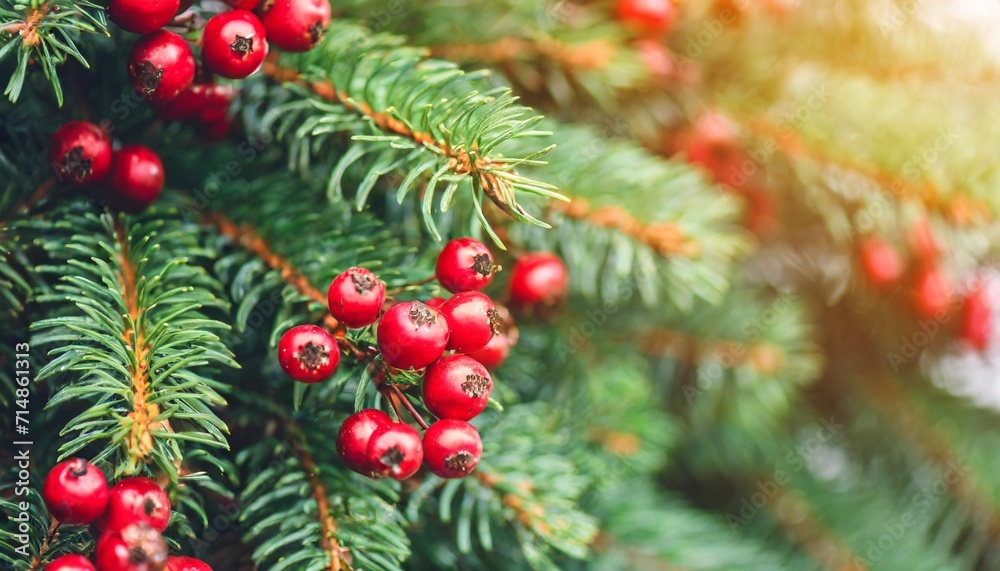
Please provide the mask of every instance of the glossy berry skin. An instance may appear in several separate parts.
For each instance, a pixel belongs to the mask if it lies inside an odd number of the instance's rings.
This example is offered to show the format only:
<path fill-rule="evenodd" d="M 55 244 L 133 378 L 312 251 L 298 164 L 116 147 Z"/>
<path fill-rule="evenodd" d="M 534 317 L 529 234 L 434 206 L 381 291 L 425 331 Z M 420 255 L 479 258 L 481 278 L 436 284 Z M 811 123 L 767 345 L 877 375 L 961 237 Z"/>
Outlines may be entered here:
<path fill-rule="evenodd" d="M 107 511 L 98 526 L 105 532 L 110 533 L 123 530 L 127 526 L 136 523 L 146 524 L 158 532 L 165 530 L 169 522 L 171 506 L 167 493 L 153 481 L 144 477 L 129 477 L 121 480 L 111 488 Z"/>
<path fill-rule="evenodd" d="M 179 556 L 170 556 L 167 561 L 165 571 L 212 571 L 212 568 L 206 563 L 200 560 L 191 557 Z"/>
<path fill-rule="evenodd" d="M 372 435 L 367 449 L 368 462 L 374 477 L 389 477 L 399 481 L 406 480 L 418 471 L 423 460 L 424 455 L 420 435 L 414 428 L 402 423 L 395 422 L 376 430 Z"/>
<path fill-rule="evenodd" d="M 336 445 L 337 452 L 349 469 L 358 473 L 368 476 L 372 475 L 373 469 L 368 458 L 368 448 L 372 435 L 379 429 L 390 426 L 393 422 L 388 415 L 376 409 L 366 409 L 349 416 L 342 425 L 338 434 Z"/>
<path fill-rule="evenodd" d="M 368 326 L 376 322 L 384 304 L 386 296 L 386 286 L 374 273 L 367 269 L 358 267 L 353 267 L 344 271 L 333 280 L 328 290 L 328 302 L 331 315 L 350 328 L 359 328 Z"/>
<path fill-rule="evenodd" d="M 168 560 L 168 549 L 159 532 L 145 523 L 132 523 L 120 530 L 102 534 L 95 549 L 95 560 L 100 571 L 162 571 Z"/>
<path fill-rule="evenodd" d="M 70 121 L 60 126 L 52 136 L 49 152 L 49 160 L 57 179 L 75 185 L 85 185 L 103 179 L 109 171 L 112 158 L 112 147 L 110 138 L 96 125 L 83 121 Z"/>
<path fill-rule="evenodd" d="M 158 30 L 167 24 L 180 10 L 181 0 L 110 0 L 107 10 L 107 17 L 118 26 L 124 30 L 140 34 L 147 34 Z"/>
<path fill-rule="evenodd" d="M 263 63 L 268 52 L 268 46 L 263 25 L 251 11 L 237 9 L 218 14 L 209 19 L 204 28 L 202 39 L 202 55 L 207 66 L 218 75 L 232 79 L 242 79 L 257 71 Z"/>
<path fill-rule="evenodd" d="M 903 261 L 895 247 L 881 239 L 876 237 L 869 237 L 862 241 L 860 247 L 860 259 L 862 267 L 868 280 L 878 288 L 888 288 L 896 284 L 902 276 L 904 271 Z"/>
<path fill-rule="evenodd" d="M 260 11 L 263 24 L 269 40 L 280 49 L 291 52 L 304 52 L 309 50 L 320 41 L 331 19 L 331 3 L 327 0 L 263 0 Z"/>
<path fill-rule="evenodd" d="M 261 0 L 223 0 L 228 4 L 234 8 L 238 9 L 251 11 L 257 8 Z"/>
<path fill-rule="evenodd" d="M 177 121 L 195 119 L 206 122 L 216 121 L 225 118 L 230 104 L 237 94 L 237 90 L 233 86 L 204 83 L 197 83 L 182 92 L 174 100 L 158 103 L 151 103 L 152 108 L 157 117 L 166 121 Z"/>
<path fill-rule="evenodd" d="M 436 309 L 440 309 L 444 304 L 447 300 L 443 298 L 439 297 L 434 297 L 422 302 L 428 306 Z"/>
<path fill-rule="evenodd" d="M 425 463 L 430 471 L 441 478 L 452 479 L 466 477 L 475 470 L 482 456 L 482 444 L 480 436 L 476 428 L 464 421 L 447 419 L 435 422 L 426 431 L 423 439 Z"/>
<path fill-rule="evenodd" d="M 481 349 L 499 332 L 501 324 L 499 316 L 492 301 L 487 295 L 475 291 L 457 293 L 441 306 L 440 310 L 448 324 L 450 333 L 447 349 L 462 353 L 467 353 Z"/>
<path fill-rule="evenodd" d="M 431 364 L 442 355 L 448 343 L 449 333 L 447 322 L 441 312 L 418 301 L 398 303 L 385 312 L 379 322 L 377 334 L 378 345 L 384 361 L 390 366 L 400 369 L 421 369 Z"/>
<path fill-rule="evenodd" d="M 339 348 L 335 338 L 324 329 L 313 325 L 300 325 L 286 331 L 279 342 L 278 349 L 278 361 L 283 370 L 294 380 L 305 383 L 316 383 L 324 380 L 333 375 L 339 365 L 340 357 Z"/>
<path fill-rule="evenodd" d="M 175 16 L 180 14 L 190 9 L 193 4 L 193 0 L 180 0 L 178 8 Z"/>
<path fill-rule="evenodd" d="M 147 147 L 140 145 L 126 145 L 115 153 L 108 182 L 108 189 L 111 195 L 111 202 L 117 207 L 130 212 L 137 212 L 146 208 L 158 198 L 164 186 L 165 176 L 163 165 L 158 155 Z"/>
<path fill-rule="evenodd" d="M 917 315 L 923 319 L 935 319 L 949 309 L 952 293 L 952 286 L 945 276 L 934 266 L 923 268 L 916 277 L 914 305 Z"/>
<path fill-rule="evenodd" d="M 500 268 L 494 264 L 493 256 L 483 243 L 471 238 L 458 238 L 447 243 L 439 255 L 436 264 L 436 278 L 445 289 L 453 293 L 465 291 L 479 291 L 489 284 L 493 276 Z"/>
<path fill-rule="evenodd" d="M 108 504 L 109 494 L 107 481 L 101 470 L 83 458 L 72 458 L 55 465 L 49 472 L 42 487 L 42 496 L 49 513 L 60 522 L 66 524 L 85 524 L 93 522 L 103 514 Z"/>
<path fill-rule="evenodd" d="M 496 370 L 505 362 L 509 355 L 513 345 L 510 338 L 507 333 L 502 332 L 492 338 L 490 342 L 483 348 L 469 354 L 469 356 L 476 360 L 489 370 Z"/>
<path fill-rule="evenodd" d="M 128 61 L 128 74 L 130 82 L 135 92 L 152 102 L 160 103 L 174 99 L 192 84 L 195 78 L 196 66 L 191 50 L 183 38 L 177 34 L 164 30 L 160 30 L 140 38 L 132 48 Z"/>
<path fill-rule="evenodd" d="M 668 32 L 676 19 L 676 9 L 672 0 L 618 0 L 616 10 L 618 19 L 623 23 L 644 35 L 659 35 Z"/>
<path fill-rule="evenodd" d="M 44 569 L 44 571 L 96 571 L 94 565 L 84 556 L 77 554 L 66 554 L 50 562 Z"/>
<path fill-rule="evenodd" d="M 486 367 L 471 357 L 463 355 L 452 355 L 443 357 L 428 368 L 423 379 L 422 390 L 423 401 L 428 410 L 438 418 L 445 419 L 470 420 L 480 414 L 486 408 L 493 385 L 492 379 Z"/>
<path fill-rule="evenodd" d="M 993 314 L 993 305 L 989 297 L 989 293 L 986 287 L 977 287 L 966 297 L 962 312 L 959 335 L 969 346 L 978 351 L 983 351 L 988 348 L 994 331 Z"/>
<path fill-rule="evenodd" d="M 555 305 L 563 300 L 568 290 L 569 280 L 567 269 L 559 257 L 550 253 L 531 253 L 523 256 L 516 262 L 510 276 L 510 299 L 512 304 L 520 306 L 549 305 Z"/>

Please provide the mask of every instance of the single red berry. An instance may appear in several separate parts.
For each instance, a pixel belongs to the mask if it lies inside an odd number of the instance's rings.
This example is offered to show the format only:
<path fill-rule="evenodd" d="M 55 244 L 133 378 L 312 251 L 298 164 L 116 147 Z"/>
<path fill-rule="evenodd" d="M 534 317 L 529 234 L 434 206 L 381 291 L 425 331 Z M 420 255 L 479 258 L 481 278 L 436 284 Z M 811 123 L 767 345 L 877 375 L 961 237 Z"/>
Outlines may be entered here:
<path fill-rule="evenodd" d="M 348 327 L 355 328 L 367 327 L 377 321 L 386 297 L 386 286 L 374 273 L 367 269 L 358 267 L 351 267 L 333 279 L 328 290 L 328 302 L 330 311 L 333 316 Z"/>
<path fill-rule="evenodd" d="M 483 243 L 471 238 L 460 238 L 449 241 L 439 254 L 436 265 L 436 278 L 445 289 L 453 293 L 481 290 L 489 284 L 494 274 L 502 268 L 494 264 L 492 255 Z"/>
<path fill-rule="evenodd" d="M 268 52 L 268 46 L 263 25 L 251 11 L 237 9 L 217 14 L 210 18 L 205 26 L 202 38 L 202 53 L 205 62 L 210 69 L 221 76 L 232 79 L 242 79 L 256 72 L 262 65 Z"/>
<path fill-rule="evenodd" d="M 107 9 L 107 17 L 118 26 L 124 30 L 140 34 L 146 34 L 158 30 L 170 22 L 179 11 L 181 4 L 181 0 L 110 0 Z"/>
<path fill-rule="evenodd" d="M 677 16 L 675 7 L 672 0 L 617 0 L 617 16 L 620 21 L 644 35 L 656 35 L 663 34 L 669 31 Z"/>
<path fill-rule="evenodd" d="M 68 554 L 57 558 L 44 567 L 44 571 L 96 571 L 92 563 L 84 556 L 77 554 Z"/>
<path fill-rule="evenodd" d="M 490 342 L 480 350 L 470 353 L 469 356 L 478 361 L 489 370 L 495 370 L 501 366 L 506 360 L 509 355 L 512 344 L 510 339 L 506 333 L 500 333 L 492 338 Z"/>
<path fill-rule="evenodd" d="M 130 477 L 121 480 L 111 488 L 107 511 L 98 526 L 104 531 L 110 533 L 121 530 L 133 523 L 145 523 L 157 531 L 165 530 L 169 522 L 171 506 L 167 493 L 151 479 L 143 477 Z"/>
<path fill-rule="evenodd" d="M 651 39 L 638 39 L 634 45 L 651 76 L 661 78 L 667 78 L 673 75 L 675 70 L 674 60 L 669 49 L 660 41 Z"/>
<path fill-rule="evenodd" d="M 157 117 L 166 121 L 179 121 L 197 118 L 202 121 L 211 122 L 216 120 L 225 119 L 229 107 L 237 92 L 233 86 L 207 83 L 195 83 L 172 100 L 164 102 L 151 102 L 151 106 Z"/>
<path fill-rule="evenodd" d="M 95 557 L 99 571 L 159 571 L 165 568 L 168 557 L 168 549 L 159 531 L 145 523 L 138 522 L 129 524 L 120 530 L 102 534 L 95 549 Z"/>
<path fill-rule="evenodd" d="M 516 262 L 510 276 L 510 301 L 517 306 L 555 305 L 562 301 L 567 293 L 569 280 L 567 269 L 559 257 L 551 253 L 531 253 L 523 256 Z"/>
<path fill-rule="evenodd" d="M 349 469 L 356 472 L 370 477 L 374 469 L 368 461 L 368 448 L 372 435 L 379 429 L 391 425 L 393 421 L 388 415 L 376 409 L 367 409 L 358 412 L 348 417 L 341 426 L 336 443 L 337 452 Z"/>
<path fill-rule="evenodd" d="M 939 314 L 948 310 L 952 294 L 952 285 L 936 267 L 930 266 L 920 270 L 915 283 L 915 309 L 918 316 L 924 319 L 937 318 Z"/>
<path fill-rule="evenodd" d="M 82 121 L 71 121 L 60 126 L 52 136 L 49 154 L 50 163 L 58 180 L 77 185 L 81 185 L 99 181 L 106 176 L 110 168 L 112 157 L 112 147 L 110 139 L 97 125 Z"/>
<path fill-rule="evenodd" d="M 450 355 L 441 358 L 427 369 L 422 386 L 422 395 L 424 404 L 430 412 L 440 419 L 470 420 L 478 415 L 486 408 L 493 385 L 489 371 L 480 363 L 467 355 Z"/>
<path fill-rule="evenodd" d="M 135 92 L 144 96 L 151 102 L 162 102 L 172 100 L 194 83 L 196 69 L 195 61 L 190 48 L 182 37 L 172 32 L 160 30 L 140 38 L 132 48 L 128 61 L 128 73 L 130 82 Z"/>
<path fill-rule="evenodd" d="M 101 470 L 83 458 L 72 458 L 55 465 L 49 472 L 42 487 L 42 496 L 50 514 L 60 522 L 66 524 L 85 524 L 93 522 L 103 514 L 108 504 L 109 495 L 107 482 Z"/>
<path fill-rule="evenodd" d="M 228 4 L 234 8 L 238 9 L 247 10 L 251 11 L 256 9 L 259 3 L 259 0 L 223 0 Z"/>
<path fill-rule="evenodd" d="M 970 292 L 965 300 L 960 327 L 960 338 L 977 351 L 983 351 L 989 346 L 993 332 L 993 305 L 989 297 L 989 292 L 985 286 L 981 286 Z"/>
<path fill-rule="evenodd" d="M 338 367 L 340 359 L 339 347 L 335 338 L 325 330 L 315 325 L 299 325 L 286 331 L 279 342 L 278 349 L 278 360 L 283 370 L 294 380 L 305 383 L 316 383 L 331 377 Z"/>
<path fill-rule="evenodd" d="M 169 556 L 165 571 L 212 571 L 212 568 L 206 563 L 200 560 L 191 557 L 181 556 Z"/>
<path fill-rule="evenodd" d="M 418 471 L 423 460 L 423 449 L 419 433 L 413 428 L 406 424 L 395 422 L 378 429 L 372 434 L 367 451 L 368 463 L 375 476 L 388 477 L 401 481 L 410 477 Z"/>
<path fill-rule="evenodd" d="M 860 255 L 862 267 L 869 281 L 878 288 L 888 288 L 897 283 L 902 276 L 904 269 L 902 259 L 894 246 L 878 237 L 868 237 L 861 242 L 860 249 Z"/>
<path fill-rule="evenodd" d="M 450 333 L 447 349 L 462 353 L 468 353 L 483 348 L 500 330 L 501 320 L 491 299 L 486 295 L 479 292 L 472 291 L 457 293 L 441 306 L 440 311 L 444 316 L 449 327 Z"/>
<path fill-rule="evenodd" d="M 388 365 L 399 369 L 421 369 L 431 364 L 443 354 L 448 342 L 449 334 L 447 322 L 441 312 L 418 301 L 411 301 L 397 304 L 386 311 L 378 323 L 377 342 L 383 358 Z"/>
<path fill-rule="evenodd" d="M 331 19 L 331 3 L 327 0 L 264 0 L 261 6 L 261 18 L 269 40 L 280 49 L 291 52 L 304 52 L 310 50 L 320 41 Z"/>
<path fill-rule="evenodd" d="M 701 167 L 708 172 L 712 180 L 730 187 L 739 188 L 746 184 L 748 178 L 743 165 L 747 158 L 746 152 L 740 145 L 739 133 L 735 124 L 727 117 L 718 112 L 710 111 L 701 114 L 689 131 L 683 138 L 683 151 L 690 163 Z"/>
<path fill-rule="evenodd" d="M 435 422 L 427 429 L 423 439 L 425 462 L 430 471 L 441 478 L 462 478 L 472 473 L 478 465 L 482 455 L 482 443 L 478 430 L 467 422 L 460 420 L 445 419 Z"/>
<path fill-rule="evenodd" d="M 108 184 L 112 203 L 117 207 L 130 212 L 141 211 L 154 202 L 159 196 L 164 186 L 165 176 L 163 165 L 158 155 L 147 147 L 135 144 L 125 146 L 115 152 Z"/>

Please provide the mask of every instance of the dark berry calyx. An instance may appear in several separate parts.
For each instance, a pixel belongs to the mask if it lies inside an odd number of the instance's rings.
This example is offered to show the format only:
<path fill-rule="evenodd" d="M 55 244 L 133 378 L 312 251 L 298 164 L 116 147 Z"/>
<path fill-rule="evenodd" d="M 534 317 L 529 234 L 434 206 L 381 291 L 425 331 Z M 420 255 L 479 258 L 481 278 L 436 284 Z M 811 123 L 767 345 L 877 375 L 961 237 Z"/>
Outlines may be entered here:
<path fill-rule="evenodd" d="M 391 447 L 383 453 L 379 459 L 381 463 L 393 469 L 397 469 L 405 458 L 403 452 L 397 447 Z"/>
<path fill-rule="evenodd" d="M 473 398 L 478 398 L 487 393 L 489 389 L 489 381 L 484 377 L 475 373 L 473 373 L 466 376 L 466 380 L 462 383 L 461 388 L 464 393 Z"/>
<path fill-rule="evenodd" d="M 499 312 L 494 308 L 490 308 L 487 312 L 491 331 L 494 335 L 498 335 L 502 333 L 505 325 L 504 321 Z"/>
<path fill-rule="evenodd" d="M 304 368 L 314 371 L 326 365 L 329 360 L 329 353 L 325 347 L 309 342 L 300 348 L 298 358 Z"/>
<path fill-rule="evenodd" d="M 83 179 L 89 177 L 92 172 L 92 160 L 83 156 L 83 146 L 75 146 L 66 153 L 58 166 L 61 172 L 78 179 Z"/>
<path fill-rule="evenodd" d="M 462 450 L 449 455 L 445 459 L 445 465 L 450 470 L 458 472 L 465 472 L 474 466 L 475 456 L 469 452 L 464 450 Z"/>
<path fill-rule="evenodd" d="M 350 276 L 355 289 L 358 294 L 362 294 L 372 290 L 377 285 L 377 281 L 369 272 L 351 272 Z"/>
<path fill-rule="evenodd" d="M 244 57 L 253 52 L 253 39 L 237 35 L 233 43 L 230 45 L 230 49 L 239 56 Z"/>
<path fill-rule="evenodd" d="M 87 474 L 88 468 L 89 463 L 85 460 L 81 458 L 73 459 L 73 462 L 70 467 L 70 474 L 75 477 L 79 478 Z"/>
<path fill-rule="evenodd" d="M 424 304 L 416 300 L 411 307 L 408 313 L 410 320 L 417 326 L 430 325 L 436 322 L 437 318 L 434 311 Z"/>
<path fill-rule="evenodd" d="M 146 498 L 143 503 L 143 509 L 147 516 L 152 516 L 158 507 L 155 501 L 151 498 Z"/>
<path fill-rule="evenodd" d="M 475 272 L 485 277 L 488 277 L 500 270 L 500 266 L 493 264 L 488 254 L 479 254 L 474 257 L 473 265 L 471 267 Z"/>
<path fill-rule="evenodd" d="M 156 90 L 159 84 L 163 74 L 163 70 L 157 67 L 151 62 L 147 60 L 143 60 L 135 65 L 136 69 L 135 74 L 136 77 L 142 85 L 143 91 L 148 94 Z"/>
<path fill-rule="evenodd" d="M 326 28 L 322 20 L 317 20 L 308 29 L 310 40 L 313 45 L 317 44 L 321 39 L 324 33 Z"/>
<path fill-rule="evenodd" d="M 134 546 L 130 548 L 129 555 L 130 562 L 137 564 L 146 563 L 149 558 L 142 546 Z"/>

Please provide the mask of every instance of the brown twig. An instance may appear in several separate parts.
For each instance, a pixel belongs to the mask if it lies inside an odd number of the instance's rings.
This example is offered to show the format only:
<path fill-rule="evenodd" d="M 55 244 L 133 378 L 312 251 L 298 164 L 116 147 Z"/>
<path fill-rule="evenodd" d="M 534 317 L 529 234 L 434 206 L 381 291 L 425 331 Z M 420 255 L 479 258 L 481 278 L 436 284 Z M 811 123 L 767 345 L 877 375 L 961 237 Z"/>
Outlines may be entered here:
<path fill-rule="evenodd" d="M 620 206 L 611 206 L 593 207 L 586 199 L 574 198 L 568 203 L 553 201 L 549 205 L 552 210 L 572 219 L 583 221 L 598 227 L 616 230 L 633 238 L 649 247 L 660 255 L 676 255 L 693 258 L 700 254 L 700 245 L 689 237 L 685 236 L 682 230 L 675 223 L 664 223 L 648 224 L 641 222 Z"/>
<path fill-rule="evenodd" d="M 1 226 L 8 226 L 11 221 L 17 216 L 23 212 L 29 212 L 39 202 L 48 197 L 53 188 L 56 184 L 56 180 L 55 176 L 51 175 L 39 184 L 29 197 L 19 202 L 11 209 L 7 219 L 2 222 Z"/>
<path fill-rule="evenodd" d="M 343 549 L 336 538 L 338 527 L 331 510 L 328 493 L 324 484 L 318 476 L 320 469 L 311 454 L 305 449 L 306 439 L 301 429 L 294 421 L 289 421 L 290 433 L 300 441 L 300 446 L 293 447 L 305 473 L 317 505 L 318 517 L 322 529 L 321 544 L 322 548 L 329 555 L 330 563 L 327 569 L 331 571 L 341 571 L 343 567 Z"/>
<path fill-rule="evenodd" d="M 29 571 L 35 571 L 43 562 L 45 554 L 51 545 L 58 539 L 60 523 L 52 516 L 46 537 L 39 549 L 38 553 L 33 556 L 30 564 Z"/>
<path fill-rule="evenodd" d="M 524 500 L 520 495 L 509 492 L 504 492 L 501 488 L 509 486 L 503 482 L 499 476 L 493 473 L 479 470 L 472 472 L 477 481 L 487 488 L 501 493 L 501 502 L 515 512 L 522 525 L 542 535 L 547 535 L 552 532 L 549 526 L 544 520 L 545 514 L 544 508 L 540 504 Z M 519 487 L 525 495 L 531 492 L 531 485 L 526 483 Z"/>
<path fill-rule="evenodd" d="M 128 441 L 130 461 L 142 462 L 153 452 L 154 446 L 152 431 L 160 429 L 171 430 L 168 422 L 155 420 L 160 414 L 159 405 L 149 402 L 149 357 L 143 324 L 143 310 L 139 301 L 139 282 L 143 279 L 136 275 L 136 267 L 131 258 L 128 231 L 122 222 L 122 218 L 115 218 L 114 229 L 118 245 L 118 262 L 120 269 L 118 276 L 121 294 L 125 309 L 123 338 L 127 346 L 132 347 L 134 354 L 134 363 L 129 364 L 132 389 L 132 410 L 128 415 L 132 424 Z"/>
<path fill-rule="evenodd" d="M 553 62 L 569 70 L 594 70 L 606 68 L 613 60 L 619 47 L 605 38 L 577 44 L 567 44 L 551 38 L 530 39 L 526 38 L 508 37 L 490 43 L 474 44 L 454 44 L 434 46 L 430 49 L 433 56 L 452 61 L 474 61 L 490 64 L 502 64 L 518 60 L 537 60 Z"/>
<path fill-rule="evenodd" d="M 397 385 L 389 384 L 390 390 L 394 392 L 397 398 L 402 402 L 404 406 L 421 428 L 425 430 L 429 428 L 428 424 Z"/>
<path fill-rule="evenodd" d="M 645 354 L 658 355 L 668 353 L 680 359 L 694 358 L 699 360 L 707 358 L 714 359 L 726 368 L 734 368 L 745 364 L 762 373 L 769 374 L 778 371 L 785 362 L 786 357 L 781 348 L 769 343 L 758 341 L 748 345 L 734 340 L 712 339 L 702 339 L 690 334 L 663 328 L 657 328 L 643 333 L 640 348 Z"/>
<path fill-rule="evenodd" d="M 838 537 L 814 516 L 811 506 L 802 496 L 785 488 L 779 488 L 774 497 L 767 505 L 766 509 L 775 517 L 781 527 L 790 538 L 801 546 L 805 552 L 818 562 L 825 571 L 867 571 L 867 567 L 842 538 Z"/>

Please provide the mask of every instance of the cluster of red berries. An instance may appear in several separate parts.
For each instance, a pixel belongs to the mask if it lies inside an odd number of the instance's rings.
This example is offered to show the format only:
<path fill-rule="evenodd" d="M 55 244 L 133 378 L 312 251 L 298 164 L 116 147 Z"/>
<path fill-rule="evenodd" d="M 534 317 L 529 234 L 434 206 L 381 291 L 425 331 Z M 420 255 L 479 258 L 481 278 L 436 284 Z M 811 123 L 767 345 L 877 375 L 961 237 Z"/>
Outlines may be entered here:
<path fill-rule="evenodd" d="M 168 525 L 171 511 L 170 501 L 165 491 L 149 478 L 133 477 L 122 479 L 109 489 L 105 476 L 99 468 L 82 458 L 72 458 L 53 466 L 43 483 L 42 496 L 49 512 L 60 524 L 77 525 L 95 524 L 99 537 L 94 553 L 94 563 L 79 554 L 64 555 L 52 561 L 45 567 L 46 571 L 212 571 L 206 563 L 189 557 L 168 556 L 168 548 L 161 535 Z"/>
<path fill-rule="evenodd" d="M 958 325 L 958 337 L 975 349 L 983 350 L 989 345 L 993 326 L 993 307 L 986 288 L 980 284 L 961 296 L 956 296 L 953 285 L 937 263 L 941 253 L 929 222 L 922 218 L 911 229 L 909 235 L 910 247 L 916 259 L 913 269 L 909 271 L 900 252 L 893 244 L 882 238 L 872 235 L 862 238 L 859 247 L 859 262 L 868 281 L 879 290 L 890 291 L 906 279 L 912 289 L 913 311 L 919 319 L 942 319 L 952 311 L 961 308 L 961 313 Z"/>
<path fill-rule="evenodd" d="M 257 72 L 266 60 L 270 43 L 285 51 L 298 52 L 308 51 L 319 42 L 331 19 L 331 5 L 326 0 L 225 0 L 233 9 L 211 16 L 204 24 L 198 45 L 204 68 L 199 74 L 194 52 L 183 36 L 164 29 L 174 18 L 191 7 L 192 1 L 170 0 L 110 0 L 107 12 L 110 19 L 122 29 L 144 35 L 134 44 L 128 59 L 128 76 L 135 92 L 147 99 L 157 115 L 166 120 L 197 119 L 206 126 L 210 136 L 221 139 L 229 130 L 225 112 L 236 93 L 232 87 L 216 85 L 211 78 L 211 73 L 229 79 L 243 79 Z"/>
<path fill-rule="evenodd" d="M 463 477 L 473 472 L 483 452 L 479 433 L 469 422 L 486 408 L 494 384 L 489 371 L 502 365 L 517 337 L 508 311 L 479 290 L 488 286 L 499 269 L 485 244 L 470 238 L 458 238 L 445 245 L 437 259 L 434 275 L 443 288 L 454 294 L 448 299 L 397 302 L 383 312 L 386 301 L 386 284 L 366 268 L 350 268 L 336 277 L 327 290 L 330 314 L 348 328 L 362 328 L 378 323 L 376 333 L 378 353 L 387 370 L 422 371 L 421 396 L 424 407 L 439 420 L 428 426 L 423 438 L 414 428 L 375 409 L 362 410 L 345 420 L 338 437 L 337 448 L 347 467 L 368 477 L 410 478 L 424 463 L 432 473 L 445 478 Z M 298 382 L 315 383 L 330 377 L 336 371 L 340 358 L 338 340 L 326 330 L 312 325 L 299 325 L 285 332 L 278 345 L 278 362 L 286 373 Z M 549 253 L 526 254 L 515 263 L 509 286 L 511 304 L 521 307 L 559 304 L 568 288 L 567 270 L 559 258 Z M 390 399 L 407 399 L 401 392 Z"/>
<path fill-rule="evenodd" d="M 83 121 L 71 121 L 62 125 L 53 135 L 50 146 L 49 159 L 55 174 L 59 180 L 75 186 L 88 186 L 101 183 L 106 187 L 109 200 L 114 206 L 127 211 L 140 211 L 150 204 L 159 196 L 164 184 L 164 170 L 162 162 L 157 154 L 146 146 L 135 144 L 125 145 L 114 151 L 111 137 L 97 125 Z"/>

